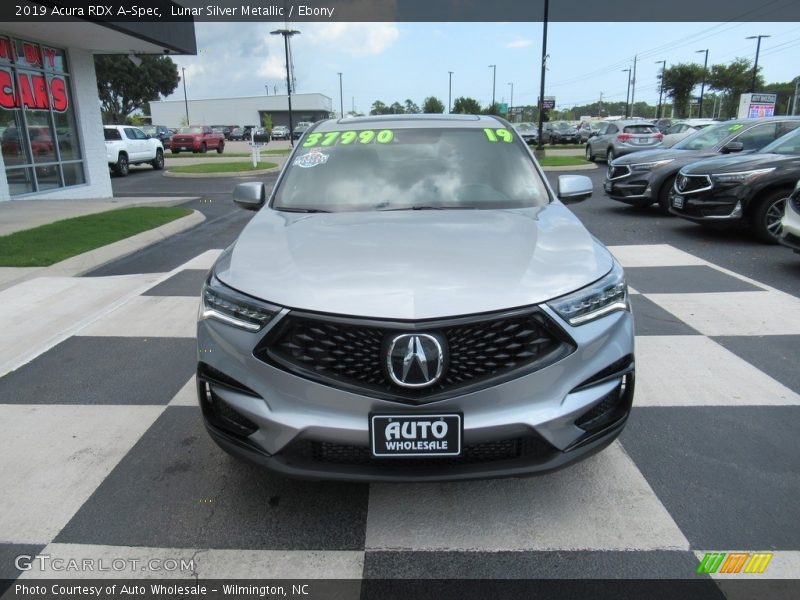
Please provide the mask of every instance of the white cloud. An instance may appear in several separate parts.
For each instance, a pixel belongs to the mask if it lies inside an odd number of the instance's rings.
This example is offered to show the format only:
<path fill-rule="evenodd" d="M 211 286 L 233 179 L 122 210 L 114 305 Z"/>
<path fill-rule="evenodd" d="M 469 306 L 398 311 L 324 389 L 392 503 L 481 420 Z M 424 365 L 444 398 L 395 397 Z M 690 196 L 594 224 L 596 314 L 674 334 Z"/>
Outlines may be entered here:
<path fill-rule="evenodd" d="M 391 23 L 309 23 L 305 25 L 303 34 L 313 46 L 322 46 L 331 51 L 335 51 L 357 57 L 372 56 L 381 54 L 395 43 L 400 37 L 400 30 Z"/>
<path fill-rule="evenodd" d="M 506 48 L 512 48 L 514 49 L 527 47 L 533 45 L 533 40 L 527 39 L 519 39 L 506 44 Z"/>

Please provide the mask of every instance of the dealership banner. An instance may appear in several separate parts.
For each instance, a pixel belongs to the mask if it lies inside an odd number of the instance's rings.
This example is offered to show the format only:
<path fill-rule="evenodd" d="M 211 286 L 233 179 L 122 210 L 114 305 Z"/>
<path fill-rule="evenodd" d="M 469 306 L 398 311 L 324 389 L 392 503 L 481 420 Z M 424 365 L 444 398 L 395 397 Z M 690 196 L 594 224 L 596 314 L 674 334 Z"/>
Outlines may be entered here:
<path fill-rule="evenodd" d="M 400 22 L 498 22 L 502 21 L 539 22 L 544 19 L 545 0 L 403 0 L 182 0 L 178 1 L 162 0 L 4 0 L 0 5 L 0 21 L 52 21 L 81 19 L 93 21 L 125 22 L 196 21 L 260 21 L 283 22 L 330 21 L 347 22 L 379 21 Z M 725 21 L 774 22 L 800 21 L 800 2 L 769 3 L 758 5 L 749 0 L 671 0 L 667 2 L 632 0 L 604 0 L 600 2 L 571 2 L 550 0 L 548 20 L 558 22 L 715 22 Z"/>

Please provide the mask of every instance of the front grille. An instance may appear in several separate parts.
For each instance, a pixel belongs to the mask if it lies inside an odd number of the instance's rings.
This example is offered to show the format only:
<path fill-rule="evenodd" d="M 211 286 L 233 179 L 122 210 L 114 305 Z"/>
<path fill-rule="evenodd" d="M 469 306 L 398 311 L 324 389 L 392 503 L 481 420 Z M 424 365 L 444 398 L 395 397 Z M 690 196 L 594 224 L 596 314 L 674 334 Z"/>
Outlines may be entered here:
<path fill-rule="evenodd" d="M 364 466 L 372 466 L 387 470 L 410 467 L 445 467 L 524 459 L 541 459 L 551 456 L 556 452 L 555 448 L 539 437 L 531 435 L 527 436 L 466 445 L 462 447 L 461 455 L 454 457 L 382 458 L 374 458 L 368 446 L 348 445 L 314 441 L 303 441 L 293 444 L 280 454 L 291 458 L 329 464 Z"/>
<path fill-rule="evenodd" d="M 566 356 L 575 349 L 574 342 L 539 309 L 528 309 L 500 315 L 415 323 L 388 323 L 376 321 L 348 320 L 295 313 L 285 317 L 255 350 L 255 355 L 262 360 L 296 374 L 357 393 L 412 403 L 427 402 L 474 390 L 486 385 L 498 383 L 544 367 Z M 426 388 L 410 389 L 395 385 L 388 376 L 386 358 L 388 340 L 395 335 L 410 332 L 437 334 L 445 341 L 448 356 L 441 379 Z"/>
<path fill-rule="evenodd" d="M 619 179 L 627 176 L 631 173 L 630 169 L 627 165 L 619 166 L 613 166 L 609 165 L 607 173 L 607 179 L 612 180 Z"/>
<path fill-rule="evenodd" d="M 680 173 L 676 179 L 675 187 L 676 191 L 686 194 L 693 193 L 710 189 L 712 186 L 710 178 L 706 175 L 687 175 Z"/>

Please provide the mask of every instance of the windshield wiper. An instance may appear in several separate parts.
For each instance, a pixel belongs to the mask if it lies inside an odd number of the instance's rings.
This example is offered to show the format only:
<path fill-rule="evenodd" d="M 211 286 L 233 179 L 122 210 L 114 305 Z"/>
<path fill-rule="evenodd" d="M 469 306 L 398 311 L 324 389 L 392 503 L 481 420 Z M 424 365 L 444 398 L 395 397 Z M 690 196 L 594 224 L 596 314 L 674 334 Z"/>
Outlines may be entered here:
<path fill-rule="evenodd" d="M 380 211 L 403 211 L 412 210 L 416 211 L 425 210 L 463 210 L 468 209 L 473 210 L 476 208 L 472 206 L 446 206 L 424 205 L 416 205 L 412 206 L 384 209 L 380 209 Z"/>
<path fill-rule="evenodd" d="M 331 211 L 320 209 L 315 208 L 299 207 L 277 207 L 275 210 L 286 212 L 307 213 L 328 213 Z"/>

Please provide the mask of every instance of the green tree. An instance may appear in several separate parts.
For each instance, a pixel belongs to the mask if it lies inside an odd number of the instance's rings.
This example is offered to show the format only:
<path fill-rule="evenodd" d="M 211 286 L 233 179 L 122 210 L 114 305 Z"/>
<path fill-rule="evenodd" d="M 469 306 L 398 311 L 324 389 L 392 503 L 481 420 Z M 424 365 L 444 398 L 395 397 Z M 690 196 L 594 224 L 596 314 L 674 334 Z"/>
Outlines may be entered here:
<path fill-rule="evenodd" d="M 417 114 L 421 112 L 419 106 L 415 104 L 412 100 L 406 98 L 405 103 L 405 112 L 409 114 Z"/>
<path fill-rule="evenodd" d="M 712 65 L 708 79 L 709 87 L 724 94 L 725 98 L 722 104 L 721 116 L 725 118 L 736 117 L 741 94 L 749 92 L 751 87 L 753 70 L 751 61 L 745 58 L 738 58 L 731 63 Z M 756 79 L 756 90 L 760 90 L 764 83 L 763 79 L 759 73 Z"/>
<path fill-rule="evenodd" d="M 441 101 L 437 98 L 432 96 L 425 98 L 423 103 L 422 112 L 430 114 L 437 113 L 444 113 L 445 107 Z"/>
<path fill-rule="evenodd" d="M 481 112 L 482 114 L 491 115 L 500 115 L 499 109 L 500 109 L 499 103 L 495 102 L 495 103 L 487 105 Z"/>
<path fill-rule="evenodd" d="M 383 115 L 391 113 L 390 109 L 380 100 L 376 100 L 372 105 L 370 112 L 370 115 Z"/>
<path fill-rule="evenodd" d="M 780 82 L 772 83 L 762 86 L 760 90 L 767 93 L 773 93 L 777 95 L 776 102 L 776 114 L 791 114 L 793 95 L 794 95 L 796 83 L 800 77 L 796 77 L 791 82 Z"/>
<path fill-rule="evenodd" d="M 466 114 L 474 114 L 476 115 L 481 113 L 481 107 L 477 100 L 467 97 L 460 97 L 455 99 L 453 106 L 453 113 Z"/>
<path fill-rule="evenodd" d="M 389 108 L 389 112 L 392 114 L 403 114 L 405 111 L 405 107 L 398 102 L 396 100 Z"/>
<path fill-rule="evenodd" d="M 125 123 L 133 112 L 142 108 L 144 104 L 170 94 L 176 89 L 180 80 L 177 67 L 170 57 L 145 55 L 140 57 L 141 65 L 137 66 L 125 55 L 96 55 L 95 64 L 98 91 L 104 123 Z"/>
<path fill-rule="evenodd" d="M 273 122 L 271 114 L 261 114 L 261 126 L 268 130 L 268 131 L 272 131 L 273 127 Z"/>
<path fill-rule="evenodd" d="M 680 118 L 687 117 L 689 110 L 689 105 L 692 92 L 695 87 L 702 82 L 704 75 L 704 70 L 702 66 L 694 63 L 680 63 L 670 67 L 663 72 L 663 88 L 667 96 L 673 99 L 675 107 L 676 116 Z M 657 79 L 661 80 L 662 77 L 660 73 Z"/>

